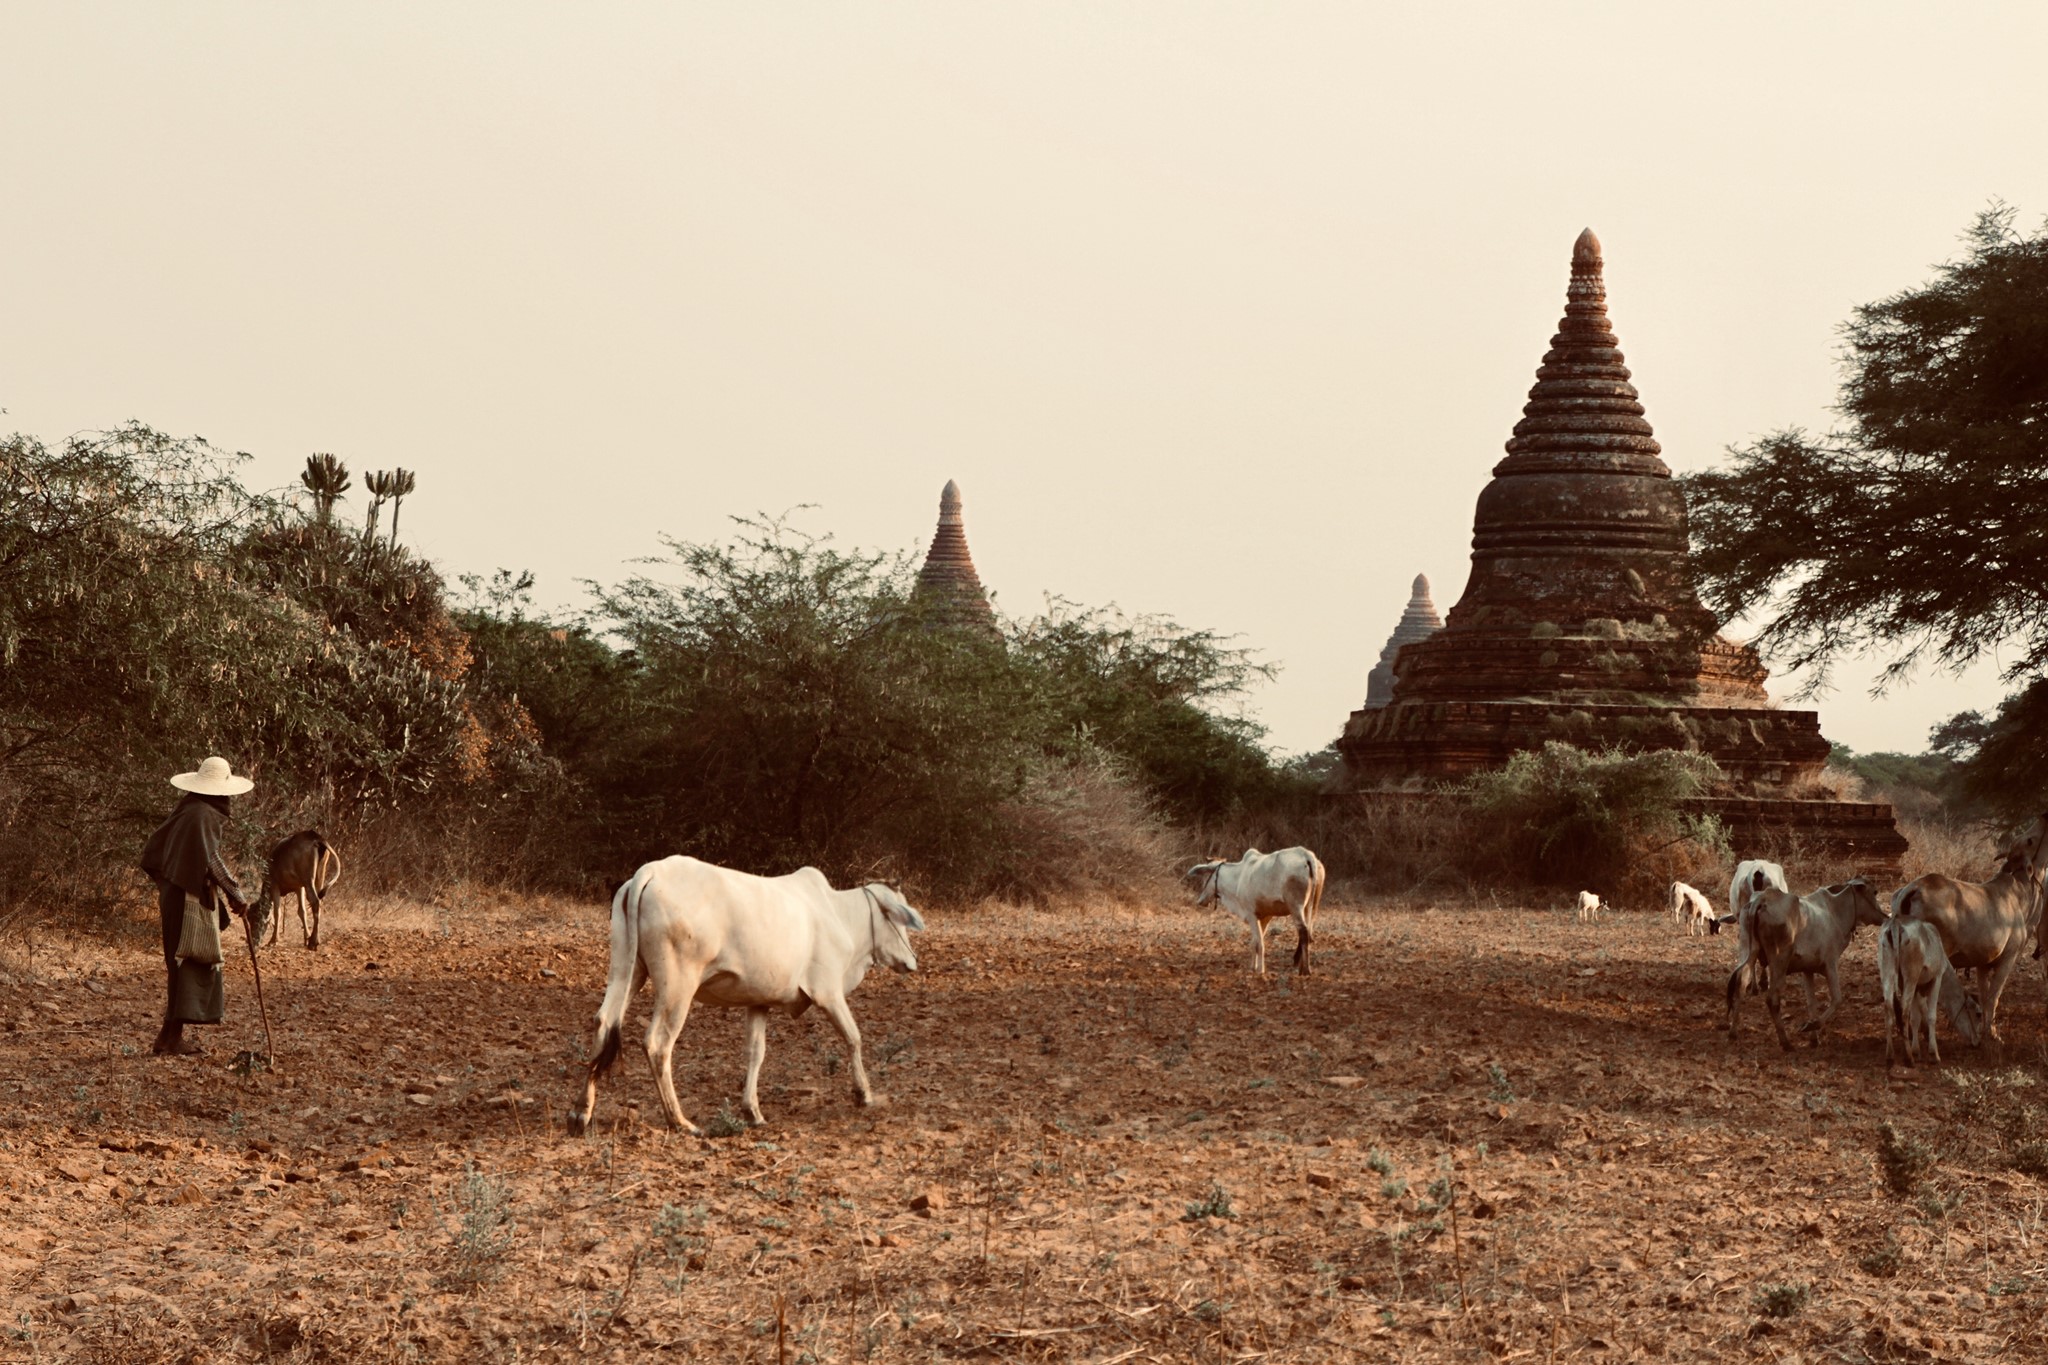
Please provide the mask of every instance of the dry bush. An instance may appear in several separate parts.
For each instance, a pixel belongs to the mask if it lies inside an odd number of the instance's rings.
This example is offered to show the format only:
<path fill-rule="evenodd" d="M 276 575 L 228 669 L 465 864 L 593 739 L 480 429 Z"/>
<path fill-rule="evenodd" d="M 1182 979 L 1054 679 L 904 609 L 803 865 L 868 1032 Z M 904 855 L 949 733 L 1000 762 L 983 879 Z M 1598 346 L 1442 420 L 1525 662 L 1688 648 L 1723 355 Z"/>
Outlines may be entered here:
<path fill-rule="evenodd" d="M 1140 902 L 1170 893 L 1178 842 L 1173 830 L 1139 786 L 1113 757 L 1091 748 L 1069 763 L 1045 766 L 1029 775 L 1022 795 L 999 810 L 1005 864 L 987 878 L 995 896 L 1030 903 L 1093 898 Z"/>
<path fill-rule="evenodd" d="M 1995 837 L 1990 826 L 1980 821 L 1961 820 L 1938 812 L 1926 817 L 1899 816 L 1897 823 L 1901 834 L 1908 840 L 1909 848 L 1902 862 L 1902 881 L 1908 881 L 1932 872 L 1972 881 L 1996 872 Z"/>

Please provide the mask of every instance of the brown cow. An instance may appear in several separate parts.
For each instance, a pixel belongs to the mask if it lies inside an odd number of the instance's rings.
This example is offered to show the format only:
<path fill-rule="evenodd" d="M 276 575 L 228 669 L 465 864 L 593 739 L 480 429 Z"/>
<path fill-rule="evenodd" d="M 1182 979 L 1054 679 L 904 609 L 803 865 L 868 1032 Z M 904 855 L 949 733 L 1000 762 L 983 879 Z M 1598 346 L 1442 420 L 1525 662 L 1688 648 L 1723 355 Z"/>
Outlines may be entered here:
<path fill-rule="evenodd" d="M 259 936 L 266 921 L 270 930 L 269 942 L 275 945 L 281 933 L 278 911 L 280 900 L 296 893 L 304 947 L 318 951 L 321 901 L 340 877 L 341 867 L 339 856 L 318 831 L 309 829 L 291 835 L 276 846 L 269 857 L 262 893 L 254 907 Z M 308 921 L 309 901 L 311 915 L 310 928 Z"/>

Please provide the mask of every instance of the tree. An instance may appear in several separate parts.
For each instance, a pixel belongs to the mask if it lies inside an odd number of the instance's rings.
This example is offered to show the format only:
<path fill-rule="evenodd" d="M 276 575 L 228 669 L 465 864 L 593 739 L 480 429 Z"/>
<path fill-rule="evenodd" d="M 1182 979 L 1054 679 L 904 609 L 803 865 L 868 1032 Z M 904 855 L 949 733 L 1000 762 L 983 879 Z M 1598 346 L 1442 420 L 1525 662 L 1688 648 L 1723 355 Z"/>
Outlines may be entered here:
<path fill-rule="evenodd" d="M 1961 668 L 1993 648 L 2009 649 L 2008 680 L 2041 677 L 2048 664 L 2048 423 L 2048 226 L 2031 238 L 2015 231 L 2013 210 L 1994 205 L 1965 234 L 1966 251 L 1919 287 L 1859 308 L 1846 326 L 1840 425 L 1822 436 L 1787 429 L 1733 450 L 1731 466 L 1687 478 L 1696 563 L 1706 601 L 1726 618 L 1760 611 L 1768 616 L 1756 643 L 1795 668 L 1810 667 L 1816 689 L 1840 656 L 1875 648 L 1893 655 L 1880 684 L 1896 680 L 1929 655 L 1943 667 Z"/>

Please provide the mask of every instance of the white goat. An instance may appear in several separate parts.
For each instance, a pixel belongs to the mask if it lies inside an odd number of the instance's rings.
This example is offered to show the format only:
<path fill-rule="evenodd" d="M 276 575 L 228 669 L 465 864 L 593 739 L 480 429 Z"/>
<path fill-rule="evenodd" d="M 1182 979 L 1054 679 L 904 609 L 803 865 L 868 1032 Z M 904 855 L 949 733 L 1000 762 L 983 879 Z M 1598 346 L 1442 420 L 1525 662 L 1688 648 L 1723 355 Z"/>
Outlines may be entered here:
<path fill-rule="evenodd" d="M 1934 925 L 1922 920 L 1891 918 L 1880 932 L 1878 958 L 1885 1005 L 1887 1067 L 1893 1065 L 1895 1040 L 1902 1043 L 1907 1066 L 1914 1064 L 1916 1047 L 1924 1034 L 1924 1051 L 1936 1064 L 1940 1063 L 1935 1022 L 1937 1006 L 1946 1010 L 1955 1029 L 1971 1047 L 1981 1042 L 1983 1014 L 1980 1003 L 1966 989 L 1950 963 Z"/>
<path fill-rule="evenodd" d="M 808 867 L 781 877 L 763 878 L 679 856 L 643 865 L 613 898 L 610 965 L 581 1112 L 570 1115 L 573 1131 L 586 1128 L 595 1106 L 598 1081 L 616 1060 L 631 994 L 651 979 L 656 995 L 645 1046 L 669 1124 L 692 1134 L 699 1132 L 679 1107 L 671 1071 L 672 1051 L 693 1002 L 747 1009 L 747 1068 L 742 1098 L 748 1119 L 763 1122 L 756 1094 L 770 1008 L 781 1008 L 795 1018 L 814 1003 L 823 1009 L 847 1044 L 856 1103 L 865 1106 L 874 1098 L 863 1066 L 860 1033 L 845 1000 L 874 965 L 913 973 L 918 963 L 907 933 L 925 928 L 923 918 L 894 889 L 880 882 L 845 891 L 834 890 L 819 870 Z"/>
<path fill-rule="evenodd" d="M 1685 883 L 1674 881 L 1670 888 L 1671 909 L 1675 921 L 1684 920 L 1691 935 L 1704 933 L 1718 934 L 1720 925 L 1710 902 L 1701 892 Z"/>
<path fill-rule="evenodd" d="M 1268 925 L 1273 920 L 1291 917 L 1298 931 L 1293 963 L 1297 975 L 1308 975 L 1313 925 L 1325 887 L 1326 871 L 1315 854 L 1302 846 L 1265 854 L 1252 847 L 1234 862 L 1211 860 L 1192 867 L 1185 877 L 1198 879 L 1196 906 L 1214 903 L 1253 928 L 1253 969 L 1263 978 L 1266 974 L 1265 956 Z"/>
<path fill-rule="evenodd" d="M 1745 941 L 1763 969 L 1767 1005 L 1782 1048 L 1792 1050 L 1780 1014 L 1779 996 L 1786 976 L 1797 973 L 1805 978 L 1808 1019 L 1801 1030 L 1812 1034 L 1812 1044 L 1818 1046 L 1822 1029 L 1838 1010 L 1842 999 L 1838 959 L 1859 925 L 1882 925 L 1886 916 L 1865 881 L 1859 877 L 1799 897 L 1771 888 L 1754 893 L 1739 915 Z M 1736 1032 L 1743 971 L 1750 963 L 1745 955 L 1728 978 L 1728 1027 L 1732 1042 Z M 1825 974 L 1829 997 L 1827 1007 L 1818 1018 L 1813 1017 L 1812 976 Z"/>
<path fill-rule="evenodd" d="M 1582 923 L 1591 921 L 1603 907 L 1601 900 L 1596 894 L 1582 890 L 1577 896 L 1577 920 Z"/>

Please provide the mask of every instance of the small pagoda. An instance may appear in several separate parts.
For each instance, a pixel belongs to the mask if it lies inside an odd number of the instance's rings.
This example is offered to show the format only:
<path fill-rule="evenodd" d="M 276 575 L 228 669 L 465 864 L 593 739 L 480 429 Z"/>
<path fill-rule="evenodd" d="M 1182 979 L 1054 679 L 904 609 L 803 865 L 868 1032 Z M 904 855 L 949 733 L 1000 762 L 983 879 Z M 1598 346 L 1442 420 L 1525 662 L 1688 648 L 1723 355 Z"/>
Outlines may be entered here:
<path fill-rule="evenodd" d="M 942 490 L 937 527 L 913 592 L 913 600 L 926 606 L 932 618 L 940 624 L 998 633 L 994 612 L 974 566 L 965 534 L 962 497 L 957 482 L 949 480 Z"/>
<path fill-rule="evenodd" d="M 1565 313 L 1539 368 L 1521 418 L 1476 505 L 1469 581 L 1441 630 L 1394 647 L 1388 702 L 1353 712 L 1337 744 L 1344 763 L 1331 785 L 1339 793 L 1419 791 L 1502 764 L 1514 754 L 1556 739 L 1583 747 L 1672 748 L 1706 752 L 1721 766 L 1726 786 L 1709 804 L 1740 839 L 1768 831 L 1882 864 L 1905 851 L 1887 805 L 1807 799 L 1831 752 L 1814 711 L 1778 709 L 1765 693 L 1766 670 L 1753 647 L 1723 638 L 1693 587 L 1685 496 L 1666 466 L 1608 318 L 1600 241 L 1589 228 L 1575 241 Z"/>
<path fill-rule="evenodd" d="M 1375 665 L 1368 673 L 1365 709 L 1379 709 L 1392 701 L 1395 661 L 1402 647 L 1427 638 L 1444 626 L 1432 599 L 1429 581 L 1425 575 L 1418 575 L 1413 582 L 1411 596 Z"/>

